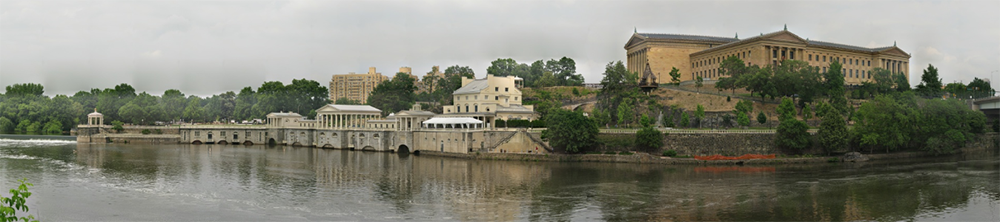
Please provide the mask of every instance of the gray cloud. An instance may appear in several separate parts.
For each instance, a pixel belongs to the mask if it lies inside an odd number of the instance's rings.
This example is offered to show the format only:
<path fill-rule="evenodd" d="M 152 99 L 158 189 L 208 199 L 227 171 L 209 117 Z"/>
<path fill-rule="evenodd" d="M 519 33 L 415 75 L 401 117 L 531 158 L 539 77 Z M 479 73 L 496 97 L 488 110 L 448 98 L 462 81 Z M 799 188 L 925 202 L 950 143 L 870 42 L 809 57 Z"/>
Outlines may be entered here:
<path fill-rule="evenodd" d="M 141 90 L 160 95 L 166 89 L 177 88 L 188 94 L 205 95 L 238 90 L 244 86 L 258 86 L 264 81 L 288 81 L 300 78 L 312 79 L 325 84 L 332 74 L 367 71 L 367 67 L 374 66 L 388 76 L 402 66 L 413 67 L 415 74 L 427 73 L 434 64 L 444 67 L 457 64 L 472 67 L 481 77 L 493 59 L 510 57 L 522 63 L 567 56 L 575 59 L 587 82 L 599 82 L 606 63 L 625 59 L 623 46 L 635 27 L 642 32 L 748 37 L 781 29 L 787 23 L 791 32 L 807 38 L 861 46 L 886 46 L 895 43 L 911 55 L 911 84 L 917 85 L 920 71 L 929 64 L 939 67 L 944 81 L 971 81 L 972 77 L 989 78 L 992 71 L 1000 69 L 1000 15 L 994 12 L 1000 5 L 999 1 L 805 1 L 799 2 L 773 1 L 498 1 L 490 2 L 468 1 L 4 1 L 0 2 L 0 85 L 28 82 L 44 83 L 48 94 L 71 94 L 75 91 L 110 87 L 124 81 Z"/>

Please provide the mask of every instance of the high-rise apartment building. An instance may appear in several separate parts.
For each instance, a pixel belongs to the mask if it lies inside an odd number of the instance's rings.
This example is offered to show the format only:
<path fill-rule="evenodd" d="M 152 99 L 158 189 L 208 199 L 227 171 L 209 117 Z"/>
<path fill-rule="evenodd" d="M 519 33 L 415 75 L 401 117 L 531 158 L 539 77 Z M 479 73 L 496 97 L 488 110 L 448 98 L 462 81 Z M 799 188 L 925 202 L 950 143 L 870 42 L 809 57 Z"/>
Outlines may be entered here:
<path fill-rule="evenodd" d="M 353 73 L 333 75 L 329 87 L 329 92 L 330 100 L 335 101 L 340 98 L 346 98 L 358 101 L 363 104 L 367 103 L 367 100 L 371 93 L 381 82 L 389 80 L 390 78 L 377 72 L 375 67 L 370 67 L 368 73 L 359 74 Z"/>

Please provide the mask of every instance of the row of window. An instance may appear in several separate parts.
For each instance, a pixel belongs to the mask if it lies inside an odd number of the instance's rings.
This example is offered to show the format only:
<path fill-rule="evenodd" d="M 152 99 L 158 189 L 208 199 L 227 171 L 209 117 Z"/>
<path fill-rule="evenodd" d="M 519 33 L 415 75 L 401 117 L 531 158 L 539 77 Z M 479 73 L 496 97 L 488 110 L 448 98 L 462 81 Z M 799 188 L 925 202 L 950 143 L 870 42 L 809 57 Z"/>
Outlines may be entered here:
<path fill-rule="evenodd" d="M 855 59 L 851 58 L 851 59 L 836 57 L 832 57 L 831 55 L 831 61 L 838 61 L 842 64 L 848 65 L 852 65 L 871 66 L 871 61 L 869 60 Z M 827 62 L 827 56 L 825 55 L 821 56 L 816 54 L 814 59 L 814 55 L 810 54 L 808 57 L 808 61 L 816 61 Z"/>
<path fill-rule="evenodd" d="M 726 58 L 730 57 L 735 56 L 743 60 L 745 60 L 751 56 L 751 51 L 742 51 L 744 52 L 739 52 L 725 56 L 718 57 L 705 60 L 697 61 L 699 62 L 692 63 L 692 67 L 696 68 L 705 66 L 710 65 L 718 64 L 720 63 Z"/>
<path fill-rule="evenodd" d="M 459 96 L 456 96 L 456 101 L 461 101 L 463 97 Z M 478 95 L 473 95 L 473 100 L 478 100 Z M 499 96 L 494 96 L 494 100 L 498 101 L 499 100 Z M 464 96 L 464 100 L 469 100 L 469 96 Z M 516 101 L 520 98 L 518 97 L 514 97 L 514 100 Z M 489 97 L 484 95 L 484 99 L 486 99 Z"/>
<path fill-rule="evenodd" d="M 845 78 L 858 78 L 871 79 L 871 76 L 864 70 L 845 69 L 847 68 L 841 70 Z M 697 76 L 702 77 L 715 78 L 723 76 L 717 72 L 717 68 L 712 70 L 708 70 L 699 72 Z M 827 72 L 827 67 L 823 67 L 821 72 Z"/>

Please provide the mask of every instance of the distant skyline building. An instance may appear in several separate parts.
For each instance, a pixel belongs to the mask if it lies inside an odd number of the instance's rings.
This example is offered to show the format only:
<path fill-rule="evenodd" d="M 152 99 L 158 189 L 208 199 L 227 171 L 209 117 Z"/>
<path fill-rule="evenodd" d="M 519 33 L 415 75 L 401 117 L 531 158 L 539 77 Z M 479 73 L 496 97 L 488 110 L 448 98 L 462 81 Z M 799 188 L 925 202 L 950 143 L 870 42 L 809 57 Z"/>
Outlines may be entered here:
<path fill-rule="evenodd" d="M 745 39 L 722 37 L 673 34 L 634 33 L 624 47 L 627 57 L 627 70 L 642 74 L 648 69 L 656 76 L 660 83 L 671 82 L 670 71 L 675 67 L 681 72 L 680 81 L 688 81 L 700 76 L 714 80 L 724 76 L 717 71 L 722 61 L 731 56 L 737 56 L 748 65 L 765 66 L 769 64 L 776 65 L 787 58 L 808 62 L 809 66 L 819 67 L 820 72 L 826 72 L 832 61 L 840 61 L 845 79 L 845 84 L 856 85 L 873 80 L 869 72 L 876 67 L 886 69 L 894 74 L 903 73 L 909 80 L 909 54 L 894 45 L 882 47 L 870 48 L 804 39 L 786 30 L 757 35 Z"/>
<path fill-rule="evenodd" d="M 363 104 L 367 104 L 367 99 L 376 86 L 381 82 L 389 80 L 390 78 L 376 71 L 376 67 L 370 67 L 368 73 L 359 74 L 352 72 L 345 74 L 341 74 L 333 75 L 329 84 L 329 95 L 331 101 L 335 101 L 340 98 L 345 98 L 358 101 Z"/>

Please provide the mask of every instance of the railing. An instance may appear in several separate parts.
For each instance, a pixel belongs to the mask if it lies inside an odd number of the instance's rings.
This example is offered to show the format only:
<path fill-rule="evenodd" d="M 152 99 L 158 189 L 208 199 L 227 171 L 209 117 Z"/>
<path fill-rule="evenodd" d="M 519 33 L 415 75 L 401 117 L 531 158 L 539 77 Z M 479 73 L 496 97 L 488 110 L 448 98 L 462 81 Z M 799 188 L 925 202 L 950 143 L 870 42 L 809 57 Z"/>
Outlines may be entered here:
<path fill-rule="evenodd" d="M 773 129 L 704 129 L 680 129 L 662 128 L 658 128 L 661 132 L 668 133 L 693 134 L 772 134 L 777 131 Z M 600 129 L 600 133 L 617 134 L 634 134 L 640 129 Z M 813 133 L 816 131 L 811 129 L 810 132 Z"/>
<path fill-rule="evenodd" d="M 173 126 L 169 126 L 167 127 L 172 128 L 176 127 L 182 129 L 208 128 L 242 128 L 261 129 L 265 129 L 269 127 L 265 125 L 221 125 L 207 124 L 205 125 L 187 125 Z"/>

